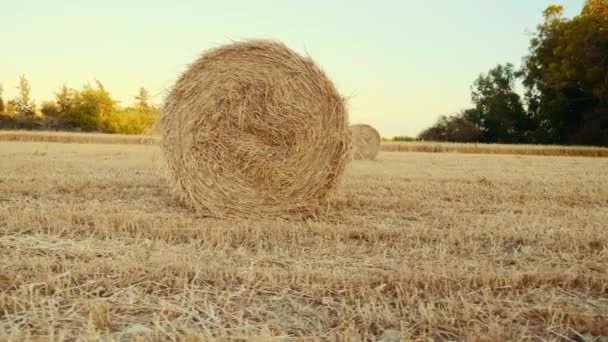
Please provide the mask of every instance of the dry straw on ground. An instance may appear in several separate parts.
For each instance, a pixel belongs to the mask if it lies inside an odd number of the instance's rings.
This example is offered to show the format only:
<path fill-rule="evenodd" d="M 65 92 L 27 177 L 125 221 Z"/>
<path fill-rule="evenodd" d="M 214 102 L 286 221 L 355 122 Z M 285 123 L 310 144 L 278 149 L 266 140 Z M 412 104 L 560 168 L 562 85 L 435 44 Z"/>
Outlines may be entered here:
<path fill-rule="evenodd" d="M 153 162 L 161 152 L 156 146 L 137 145 L 0 142 L 0 341 L 376 341 L 399 330 L 404 341 L 595 341 L 608 334 L 608 158 L 514 156 L 443 153 L 409 153 L 381 152 L 377 162 L 350 163 L 324 221 L 234 218 L 227 220 L 205 217 L 173 203 L 167 184 L 156 175 Z"/>
<path fill-rule="evenodd" d="M 357 160 L 368 159 L 366 160 L 371 160 L 375 159 L 379 151 L 380 151 L 381 137 L 378 131 L 371 126 L 366 124 L 356 124 L 350 126 L 353 141 L 352 150 L 353 158 Z"/>
<path fill-rule="evenodd" d="M 280 43 L 269 41 L 246 41 L 231 44 L 209 51 L 192 64 L 178 80 L 165 101 L 160 118 L 161 144 L 175 190 L 191 206 L 198 209 L 208 209 L 215 215 L 237 214 L 256 215 L 280 215 L 290 212 L 310 211 L 325 203 L 335 188 L 344 170 L 351 141 L 345 103 L 332 83 L 310 58 L 302 57 Z"/>
<path fill-rule="evenodd" d="M 154 144 L 159 139 L 152 135 L 131 135 L 117 134 L 95 133 L 85 133 L 58 131 L 40 131 L 8 130 L 6 131 L 0 131 L 0 141 L 38 142 L 67 143 L 100 144 Z"/>
<path fill-rule="evenodd" d="M 438 142 L 403 142 L 383 141 L 381 148 L 382 151 L 391 152 L 413 152 L 436 153 L 486 154 L 516 155 L 555 156 L 568 157 L 590 157 L 603 158 L 608 157 L 608 148 L 604 147 L 586 146 L 537 145 L 509 144 L 460 143 Z"/>

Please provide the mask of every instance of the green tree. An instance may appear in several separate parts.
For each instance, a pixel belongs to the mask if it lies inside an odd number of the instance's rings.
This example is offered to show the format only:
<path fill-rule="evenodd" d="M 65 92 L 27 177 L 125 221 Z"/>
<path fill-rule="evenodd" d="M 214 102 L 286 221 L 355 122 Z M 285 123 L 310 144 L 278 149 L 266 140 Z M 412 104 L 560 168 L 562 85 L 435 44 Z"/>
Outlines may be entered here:
<path fill-rule="evenodd" d="M 0 85 L 0 115 L 3 114 L 4 114 L 5 109 L 3 97 L 3 87 L 1 83 Z"/>
<path fill-rule="evenodd" d="M 136 102 L 136 108 L 138 112 L 143 113 L 149 113 L 151 109 L 151 107 L 149 103 L 149 93 L 147 89 L 142 86 L 142 87 L 139 88 L 139 91 L 137 96 L 135 96 Z"/>
<path fill-rule="evenodd" d="M 390 140 L 394 141 L 407 142 L 413 142 L 418 141 L 418 138 L 409 136 L 395 136 Z M 383 142 L 384 140 L 388 140 L 390 139 L 383 138 Z"/>
<path fill-rule="evenodd" d="M 520 97 L 515 91 L 514 87 L 518 76 L 512 64 L 497 65 L 486 74 L 481 74 L 474 83 L 471 89 L 471 96 L 475 107 L 461 112 L 452 116 L 442 116 L 435 125 L 424 131 L 419 135 L 419 139 L 435 141 L 505 143 L 517 143 L 534 141 L 532 133 L 536 126 L 534 119 L 526 112 Z"/>
<path fill-rule="evenodd" d="M 5 105 L 5 107 L 4 114 L 7 116 L 15 116 L 17 111 L 17 107 L 15 101 L 16 100 L 8 100 Z"/>
<path fill-rule="evenodd" d="M 59 91 L 55 93 L 55 101 L 57 108 L 59 112 L 64 113 L 70 111 L 75 101 L 75 97 L 76 91 L 67 87 L 65 83 Z"/>
<path fill-rule="evenodd" d="M 152 114 L 142 113 L 137 110 L 126 108 L 128 109 L 117 110 L 111 113 L 107 118 L 104 128 L 104 132 L 110 133 L 131 134 L 139 134 L 146 133 L 152 126 L 154 122 Z"/>
<path fill-rule="evenodd" d="M 104 130 L 108 116 L 116 110 L 116 103 L 100 82 L 96 80 L 96 87 L 86 84 L 81 91 L 72 91 L 73 98 L 73 102 L 70 102 L 69 110 L 60 113 L 60 118 L 63 124 L 73 127 L 88 131 L 99 130 Z M 66 103 L 58 104 L 59 109 Z M 64 106 L 63 109 L 67 108 Z"/>
<path fill-rule="evenodd" d="M 144 87 L 140 87 L 138 94 L 135 98 L 136 102 L 134 108 L 126 108 L 114 111 L 108 116 L 104 127 L 104 131 L 110 133 L 135 134 L 140 134 L 149 132 L 153 127 L 158 115 L 158 111 L 156 107 L 149 103 L 149 93 Z"/>
<path fill-rule="evenodd" d="M 25 75 L 21 75 L 20 78 L 18 88 L 19 94 L 14 101 L 16 108 L 18 114 L 25 116 L 34 116 L 36 112 L 35 105 L 30 97 L 31 88 L 27 79 Z"/>
<path fill-rule="evenodd" d="M 475 105 L 475 111 L 466 112 L 468 121 L 475 124 L 481 131 L 481 140 L 485 142 L 512 143 L 518 143 L 527 141 L 527 137 L 534 126 L 531 119 L 526 112 L 520 97 L 514 89 L 517 76 L 512 64 L 497 65 L 486 74 L 479 75 L 472 88 L 472 100 Z"/>
<path fill-rule="evenodd" d="M 471 119 L 478 117 L 477 110 L 475 109 L 469 109 L 452 116 L 441 116 L 435 125 L 421 132 L 418 137 L 419 139 L 429 141 L 462 142 L 478 142 L 482 137 L 482 131 Z"/>
<path fill-rule="evenodd" d="M 607 14 L 608 16 L 608 0 L 587 0 L 583 9 L 582 12 L 583 15 L 595 15 L 597 14 L 606 16 Z"/>
<path fill-rule="evenodd" d="M 53 101 L 44 101 L 41 106 L 40 110 L 42 114 L 46 117 L 54 118 L 58 117 L 60 112 L 58 107 L 56 103 Z"/>
<path fill-rule="evenodd" d="M 608 16 L 603 12 L 590 9 L 590 3 L 600 3 L 590 1 L 580 15 L 570 20 L 562 18 L 562 8 L 558 6 L 549 7 L 545 12 L 545 18 L 531 42 L 530 54 L 525 59 L 525 65 L 522 72 L 527 90 L 526 97 L 530 112 L 536 119 L 539 124 L 537 135 L 540 141 L 545 142 L 568 144 L 581 144 L 608 145 L 608 57 Z"/>

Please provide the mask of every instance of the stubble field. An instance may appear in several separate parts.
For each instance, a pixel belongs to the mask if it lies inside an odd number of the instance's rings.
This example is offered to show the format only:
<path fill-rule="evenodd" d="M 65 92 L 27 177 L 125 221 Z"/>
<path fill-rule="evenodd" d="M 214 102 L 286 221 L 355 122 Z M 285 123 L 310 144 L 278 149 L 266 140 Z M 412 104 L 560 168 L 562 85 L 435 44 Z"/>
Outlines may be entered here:
<path fill-rule="evenodd" d="M 65 144 L 42 142 L 0 142 L 0 340 L 132 340 L 283 340 L 288 338 L 314 340 L 395 340 L 398 330 L 402 340 L 529 340 L 588 341 L 608 335 L 608 159 L 600 158 L 434 153 L 382 152 L 377 161 L 357 161 L 350 164 L 343 182 L 323 217 L 309 220 L 278 220 L 218 219 L 191 212 L 176 201 L 157 169 L 158 147 L 144 144 Z"/>

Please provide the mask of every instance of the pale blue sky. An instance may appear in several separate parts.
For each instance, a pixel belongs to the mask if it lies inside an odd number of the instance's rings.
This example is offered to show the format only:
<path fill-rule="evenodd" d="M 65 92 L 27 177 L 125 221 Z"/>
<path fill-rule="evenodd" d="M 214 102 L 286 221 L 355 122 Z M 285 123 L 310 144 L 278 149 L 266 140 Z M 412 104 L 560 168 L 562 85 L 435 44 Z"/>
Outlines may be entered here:
<path fill-rule="evenodd" d="M 251 1 L 178 1 L 107 0 L 103 1 L 49 0 L 1 0 L 0 5 L 0 30 L 3 34 L 0 52 L 0 81 L 4 86 L 6 99 L 15 95 L 19 74 L 26 74 L 31 83 L 33 97 L 38 101 L 52 98 L 54 92 L 64 83 L 77 88 L 97 78 L 123 103 L 129 103 L 141 84 L 150 89 L 156 103 L 160 103 L 164 94 L 181 71 L 204 50 L 235 39 L 252 38 L 277 38 L 299 52 L 307 51 L 327 72 L 344 95 L 350 98 L 350 123 L 369 123 L 378 128 L 383 136 L 414 135 L 434 122 L 439 115 L 453 113 L 470 105 L 470 86 L 476 77 L 498 63 L 512 62 L 518 66 L 527 50 L 530 34 L 541 20 L 542 10 L 552 3 L 562 3 L 566 8 L 566 16 L 574 16 L 582 8 L 584 0 L 472 0 L 280 1 L 261 0 Z"/>

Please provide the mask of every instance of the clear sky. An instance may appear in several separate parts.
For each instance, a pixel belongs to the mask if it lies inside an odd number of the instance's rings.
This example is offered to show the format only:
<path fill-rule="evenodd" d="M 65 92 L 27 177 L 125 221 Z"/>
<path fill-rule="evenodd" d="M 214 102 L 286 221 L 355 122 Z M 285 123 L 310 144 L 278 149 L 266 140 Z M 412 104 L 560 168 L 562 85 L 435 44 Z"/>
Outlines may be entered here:
<path fill-rule="evenodd" d="M 351 123 L 368 123 L 378 128 L 383 136 L 413 135 L 432 124 L 440 114 L 451 114 L 470 106 L 470 86 L 476 77 L 498 63 L 511 62 L 518 65 L 527 52 L 530 35 L 541 20 L 543 8 L 555 2 L 565 5 L 567 17 L 578 14 L 585 0 L 377 0 L 373 1 L 309 0 L 290 1 L 252 0 L 233 1 L 179 0 L 172 1 L 136 0 L 1 0 L 0 5 L 0 80 L 5 90 L 5 99 L 15 96 L 19 74 L 25 74 L 31 82 L 33 97 L 38 101 L 49 99 L 62 84 L 77 88 L 98 78 L 116 99 L 128 105 L 140 85 L 149 88 L 157 104 L 180 72 L 204 50 L 236 39 L 253 38 L 279 39 L 298 52 L 307 51 L 326 71 L 349 101 Z"/>

